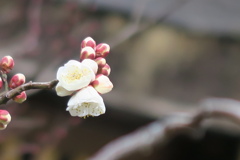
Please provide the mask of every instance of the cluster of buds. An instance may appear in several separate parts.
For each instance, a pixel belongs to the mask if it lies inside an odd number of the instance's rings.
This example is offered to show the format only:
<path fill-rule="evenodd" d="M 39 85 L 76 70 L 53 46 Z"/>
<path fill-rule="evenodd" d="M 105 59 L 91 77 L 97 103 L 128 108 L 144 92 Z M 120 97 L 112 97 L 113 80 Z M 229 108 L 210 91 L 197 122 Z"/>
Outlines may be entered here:
<path fill-rule="evenodd" d="M 8 83 L 7 73 L 8 75 L 10 72 L 14 67 L 14 61 L 12 57 L 10 56 L 4 56 L 0 61 L 0 88 L 1 90 L 4 86 L 5 91 L 8 91 L 9 89 L 13 89 L 18 87 L 24 84 L 25 82 L 25 77 L 24 75 L 20 73 L 16 74 L 13 76 L 12 77 Z M 0 130 L 2 130 L 6 128 L 8 124 L 11 120 L 11 117 L 8 111 L 4 110 L 0 110 Z M 25 90 L 24 92 L 22 92 L 18 95 L 13 98 L 14 101 L 18 103 L 21 103 L 25 101 L 27 97 Z"/>
<path fill-rule="evenodd" d="M 97 74 L 102 74 L 106 76 L 109 76 L 111 70 L 109 65 L 106 62 L 105 56 L 106 58 L 110 51 L 110 47 L 109 45 L 105 43 L 101 43 L 97 45 L 96 46 L 96 42 L 90 37 L 88 37 L 84 39 L 81 44 L 80 61 L 82 61 L 85 59 L 91 59 L 95 61 L 98 65 L 98 69 Z"/>
<path fill-rule="evenodd" d="M 91 83 L 94 88 L 101 94 L 104 94 L 112 90 L 113 86 L 113 85 L 109 79 L 108 77 L 110 74 L 111 70 L 110 66 L 106 63 L 106 58 L 110 51 L 110 47 L 109 45 L 105 43 L 101 43 L 97 45 L 96 46 L 96 42 L 90 37 L 88 37 L 84 39 L 81 44 L 80 61 L 83 61 L 83 63 L 85 59 L 90 59 L 94 60 L 97 64 L 98 65 L 97 67 L 96 76 L 95 80 Z"/>
<path fill-rule="evenodd" d="M 101 95 L 111 91 L 113 87 L 112 83 L 108 77 L 111 71 L 110 67 L 106 62 L 106 57 L 109 53 L 110 49 L 109 45 L 105 43 L 101 43 L 97 45 L 95 41 L 90 37 L 88 37 L 83 40 L 81 44 L 80 57 L 80 61 L 71 60 L 63 66 L 59 68 L 57 74 L 57 78 L 59 81 L 56 88 L 57 95 L 61 96 L 65 96 L 72 95 L 68 103 L 67 111 L 69 111 L 72 116 L 86 117 L 87 116 L 97 116 L 101 114 L 105 113 L 105 106 Z"/>
<path fill-rule="evenodd" d="M 12 89 L 17 88 L 19 86 L 23 85 L 25 82 L 25 76 L 23 74 L 19 73 L 17 74 L 15 74 L 11 79 L 9 83 L 9 88 Z M 24 91 L 22 92 L 18 95 L 13 98 L 14 101 L 18 103 L 23 103 L 27 98 L 26 92 Z"/>
<path fill-rule="evenodd" d="M 5 85 L 5 90 L 17 88 L 19 86 L 20 86 L 25 83 L 25 77 L 24 75 L 20 73 L 16 74 L 10 79 L 9 84 L 7 81 L 7 75 L 14 67 L 14 63 L 15 65 L 13 58 L 10 56 L 5 56 L 1 59 L 0 64 L 1 71 L 0 84 L 0 88 L 2 88 L 4 83 L 9 85 Z M 14 101 L 18 103 L 21 103 L 25 101 L 27 97 L 25 90 L 24 92 L 22 92 L 18 95 L 13 98 Z"/>
<path fill-rule="evenodd" d="M 10 80 L 9 83 L 9 87 L 10 89 L 14 89 L 18 87 L 19 86 L 23 85 L 25 82 L 25 76 L 23 74 L 19 73 L 15 74 Z M 27 99 L 27 95 L 25 91 L 22 92 L 18 95 L 13 98 L 14 101 L 18 103 L 22 103 Z"/>

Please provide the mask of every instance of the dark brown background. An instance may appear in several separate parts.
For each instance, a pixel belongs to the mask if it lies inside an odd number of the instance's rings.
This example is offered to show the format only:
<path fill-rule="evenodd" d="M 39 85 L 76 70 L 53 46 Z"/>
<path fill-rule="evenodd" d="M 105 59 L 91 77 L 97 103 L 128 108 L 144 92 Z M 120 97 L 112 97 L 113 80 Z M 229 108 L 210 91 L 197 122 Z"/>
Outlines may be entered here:
<path fill-rule="evenodd" d="M 93 1 L 43 0 L 14 0 L 0 2 L 0 56 L 10 55 L 14 58 L 16 66 L 11 74 L 20 72 L 26 75 L 28 81 L 49 81 L 55 78 L 58 67 L 70 59 L 78 59 L 81 40 L 88 36 L 93 37 L 98 43 L 103 42 L 110 43 L 111 51 L 107 59 L 112 69 L 110 77 L 114 85 L 113 91 L 103 96 L 107 107 L 107 113 L 99 117 L 83 119 L 70 117 L 69 113 L 65 111 L 68 97 L 64 98 L 57 97 L 53 91 L 28 91 L 29 100 L 20 105 L 13 103 L 1 106 L 10 112 L 12 116 L 12 121 L 6 130 L 0 132 L 0 159 L 7 160 L 28 160 L 34 158 L 38 160 L 76 160 L 85 159 L 100 149 L 103 145 L 120 136 L 128 133 L 156 119 L 178 112 L 190 112 L 196 109 L 197 103 L 204 98 L 213 97 L 225 97 L 240 100 L 240 47 L 239 43 L 240 23 L 239 19 L 240 11 L 240 3 L 234 0 L 202 1 L 169 1 L 165 0 L 157 1 L 103 1 L 97 0 Z M 130 159 L 158 159 L 162 158 L 168 160 L 177 159 L 171 155 L 178 154 L 174 152 L 174 147 L 184 148 L 180 139 L 176 146 L 174 141 L 164 148 L 159 148 L 151 153 L 141 154 Z M 211 134 L 203 139 L 203 143 L 193 142 L 184 136 L 185 148 L 210 143 L 208 138 Z M 198 159 L 190 156 L 181 159 Z M 226 155 L 236 154 L 227 152 L 225 147 Z M 231 143 L 234 149 L 237 145 Z M 214 142 L 212 146 L 218 146 Z"/>

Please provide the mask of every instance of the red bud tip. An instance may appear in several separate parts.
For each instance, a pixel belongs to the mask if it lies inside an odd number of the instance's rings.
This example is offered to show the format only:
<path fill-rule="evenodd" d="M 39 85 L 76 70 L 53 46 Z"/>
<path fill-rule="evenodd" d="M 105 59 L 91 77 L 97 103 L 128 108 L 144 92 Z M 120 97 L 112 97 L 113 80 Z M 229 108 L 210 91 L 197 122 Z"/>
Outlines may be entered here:
<path fill-rule="evenodd" d="M 82 41 L 81 46 L 81 48 L 87 47 L 88 46 L 94 49 L 94 51 L 96 47 L 96 43 L 91 37 L 87 37 Z"/>
<path fill-rule="evenodd" d="M 13 98 L 14 101 L 18 103 L 23 103 L 27 98 L 26 92 L 24 91 L 22 92 L 18 95 Z"/>
<path fill-rule="evenodd" d="M 0 123 L 0 130 L 2 130 L 6 129 L 7 125 Z"/>
<path fill-rule="evenodd" d="M 0 76 L 0 90 L 2 88 L 3 84 L 2 78 Z"/>
<path fill-rule="evenodd" d="M 25 83 L 25 76 L 23 74 L 19 73 L 15 75 L 11 78 L 11 79 L 9 83 L 9 87 L 12 89 L 17 87 Z"/>
<path fill-rule="evenodd" d="M 14 61 L 12 57 L 10 56 L 6 56 L 2 58 L 0 62 L 0 65 L 1 69 L 4 73 L 8 73 L 13 69 L 14 65 Z"/>
<path fill-rule="evenodd" d="M 82 48 L 80 55 L 80 60 L 89 59 L 94 59 L 96 54 L 93 48 L 87 46 L 87 47 Z"/>
<path fill-rule="evenodd" d="M 101 68 L 104 67 L 106 64 L 106 59 L 101 57 L 96 58 L 94 61 L 99 65 L 97 66 Z"/>
<path fill-rule="evenodd" d="M 0 129 L 5 129 L 8 124 L 11 120 L 11 116 L 8 111 L 4 110 L 0 110 Z"/>
<path fill-rule="evenodd" d="M 109 54 L 110 50 L 110 46 L 108 44 L 104 43 L 101 43 L 97 45 L 96 48 L 96 57 L 103 57 L 103 58 L 107 56 Z"/>
<path fill-rule="evenodd" d="M 104 74 L 102 75 L 109 76 L 111 71 L 111 70 L 110 66 L 106 63 L 104 67 L 100 68 L 97 73 L 100 74 Z"/>

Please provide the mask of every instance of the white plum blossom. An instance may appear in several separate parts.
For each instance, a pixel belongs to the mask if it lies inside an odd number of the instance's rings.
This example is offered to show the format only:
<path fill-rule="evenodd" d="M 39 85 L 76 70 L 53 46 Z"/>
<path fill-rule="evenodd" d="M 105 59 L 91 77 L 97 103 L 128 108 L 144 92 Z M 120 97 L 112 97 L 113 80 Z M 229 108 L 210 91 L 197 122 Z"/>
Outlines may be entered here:
<path fill-rule="evenodd" d="M 88 86 L 91 81 L 95 79 L 95 75 L 93 70 L 88 66 L 79 62 L 79 61 L 74 60 L 70 60 L 63 66 L 58 69 L 57 74 L 57 78 L 59 81 L 59 86 L 57 87 L 63 87 L 65 90 L 70 91 L 75 91 L 87 86 Z"/>
<path fill-rule="evenodd" d="M 66 110 L 70 112 L 71 116 L 85 117 L 88 116 L 98 116 L 105 113 L 106 109 L 102 98 L 92 86 L 87 86 L 79 91 L 71 97 L 68 103 L 68 106 Z"/>

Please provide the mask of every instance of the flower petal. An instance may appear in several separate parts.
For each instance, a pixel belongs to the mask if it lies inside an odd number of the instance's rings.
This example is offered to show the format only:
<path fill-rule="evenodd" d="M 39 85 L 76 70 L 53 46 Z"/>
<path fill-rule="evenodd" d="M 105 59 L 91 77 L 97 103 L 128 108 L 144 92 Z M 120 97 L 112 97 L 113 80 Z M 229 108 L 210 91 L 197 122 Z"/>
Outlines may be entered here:
<path fill-rule="evenodd" d="M 90 59 L 85 59 L 82 61 L 82 65 L 83 64 L 90 67 L 96 75 L 98 68 L 98 64 L 94 61 Z"/>
<path fill-rule="evenodd" d="M 58 83 L 55 89 L 58 96 L 62 96 L 61 97 L 70 95 L 75 91 L 69 91 L 67 90 L 63 87 L 62 86 L 60 83 Z"/>

